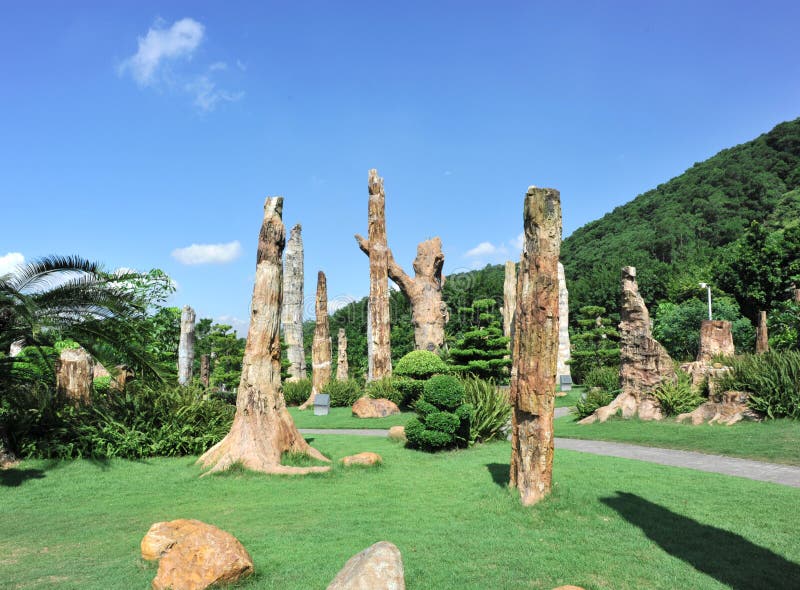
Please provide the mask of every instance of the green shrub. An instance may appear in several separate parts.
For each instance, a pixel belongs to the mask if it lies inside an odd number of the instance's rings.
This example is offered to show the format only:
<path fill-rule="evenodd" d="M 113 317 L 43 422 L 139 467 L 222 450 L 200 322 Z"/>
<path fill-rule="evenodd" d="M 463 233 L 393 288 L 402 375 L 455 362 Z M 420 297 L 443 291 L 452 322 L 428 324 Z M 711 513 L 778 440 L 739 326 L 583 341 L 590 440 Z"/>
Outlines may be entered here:
<path fill-rule="evenodd" d="M 430 451 L 434 451 L 455 446 L 465 446 L 469 445 L 470 424 L 473 411 L 472 406 L 464 403 L 464 388 L 455 377 L 447 375 L 433 376 L 426 382 L 423 397 L 414 404 L 418 416 L 408 422 L 405 429 L 408 447 Z"/>
<path fill-rule="evenodd" d="M 445 374 L 449 372 L 449 368 L 439 356 L 433 352 L 425 350 L 415 350 L 402 357 L 397 363 L 393 371 L 394 375 L 420 380 L 425 380 L 437 374 Z"/>
<path fill-rule="evenodd" d="M 589 389 L 597 387 L 606 391 L 614 391 L 620 388 L 619 368 L 610 366 L 600 366 L 589 370 L 584 378 L 583 383 Z"/>
<path fill-rule="evenodd" d="M 608 391 L 597 388 L 598 389 L 592 389 L 582 395 L 580 399 L 576 402 L 576 410 L 579 417 L 582 418 L 590 415 L 599 408 L 607 405 L 613 401 L 619 391 Z"/>
<path fill-rule="evenodd" d="M 424 389 L 425 381 L 406 377 L 396 377 L 392 376 L 392 386 L 401 397 L 401 402 L 397 405 L 404 407 L 410 407 L 422 396 Z"/>
<path fill-rule="evenodd" d="M 455 414 L 449 412 L 440 411 L 431 413 L 426 416 L 425 423 L 427 429 L 436 430 L 450 434 L 454 434 L 456 431 L 460 423 L 459 417 Z"/>
<path fill-rule="evenodd" d="M 106 375 L 108 376 L 97 377 L 93 379 L 93 388 L 95 392 L 99 395 L 104 395 L 108 394 L 110 388 L 111 380 L 111 375 Z"/>
<path fill-rule="evenodd" d="M 296 381 L 287 381 L 283 383 L 283 388 L 284 398 L 287 406 L 296 406 L 305 402 L 310 396 L 312 388 L 312 384 L 310 379 L 303 379 Z"/>
<path fill-rule="evenodd" d="M 345 381 L 331 380 L 325 388 L 324 393 L 330 394 L 330 405 L 333 407 L 351 407 L 363 394 L 363 390 L 359 383 L 354 379 L 349 379 Z"/>
<path fill-rule="evenodd" d="M 424 399 L 430 403 L 440 408 L 447 410 L 453 410 L 463 403 L 465 394 L 464 387 L 456 377 L 449 375 L 439 375 L 431 378 L 425 382 L 424 389 Z"/>
<path fill-rule="evenodd" d="M 469 439 L 471 444 L 478 441 L 484 442 L 505 437 L 505 428 L 511 417 L 511 407 L 507 393 L 497 387 L 494 381 L 481 379 L 476 377 L 466 377 L 461 380 L 465 390 L 464 400 L 474 409 L 470 425 L 470 432 Z"/>
<path fill-rule="evenodd" d="M 366 392 L 372 399 L 379 399 L 383 398 L 388 399 L 399 406 L 404 402 L 404 394 L 396 386 L 392 377 L 388 376 L 379 380 L 375 380 L 366 384 Z"/>
<path fill-rule="evenodd" d="M 678 371 L 678 377 L 676 381 L 663 381 L 653 392 L 654 397 L 659 401 L 663 413 L 667 416 L 674 416 L 683 413 L 692 411 L 705 401 L 692 386 L 691 382 L 691 378 L 688 374 Z"/>
<path fill-rule="evenodd" d="M 754 410 L 772 418 L 786 418 L 800 419 L 800 351 L 772 351 L 759 355 L 746 355 L 733 359 L 731 372 L 721 378 L 717 385 L 717 391 L 744 391 L 750 394 L 748 405 Z"/>

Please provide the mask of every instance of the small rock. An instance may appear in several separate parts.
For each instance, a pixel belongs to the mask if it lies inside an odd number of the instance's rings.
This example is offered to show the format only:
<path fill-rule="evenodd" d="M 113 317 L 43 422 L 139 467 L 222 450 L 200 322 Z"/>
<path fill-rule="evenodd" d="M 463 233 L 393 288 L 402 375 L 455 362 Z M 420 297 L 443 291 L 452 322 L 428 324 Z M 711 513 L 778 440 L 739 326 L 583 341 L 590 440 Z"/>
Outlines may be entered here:
<path fill-rule="evenodd" d="M 374 399 L 367 397 L 363 397 L 356 401 L 352 408 L 352 413 L 359 418 L 371 418 L 384 417 L 400 413 L 398 406 L 390 400 L 384 398 Z"/>
<path fill-rule="evenodd" d="M 585 590 L 581 587 L 580 587 L 572 585 L 565 585 L 552 589 L 555 590 Z"/>
<path fill-rule="evenodd" d="M 355 455 L 344 457 L 341 461 L 344 466 L 359 465 L 373 465 L 382 463 L 382 458 L 379 454 L 372 452 L 363 452 Z"/>
<path fill-rule="evenodd" d="M 388 436 L 391 439 L 406 442 L 407 438 L 405 434 L 405 426 L 394 426 L 389 429 Z"/>
<path fill-rule="evenodd" d="M 142 558 L 148 560 L 160 559 L 158 571 L 152 583 L 153 590 L 202 590 L 214 584 L 229 584 L 253 573 L 253 562 L 247 551 L 234 536 L 218 528 L 196 520 L 181 519 L 172 521 L 155 523 L 141 541 Z"/>
<path fill-rule="evenodd" d="M 352 557 L 344 566 L 327 588 L 327 590 L 405 590 L 404 571 L 401 554 L 398 548 L 393 544 L 387 541 L 380 541 Z"/>

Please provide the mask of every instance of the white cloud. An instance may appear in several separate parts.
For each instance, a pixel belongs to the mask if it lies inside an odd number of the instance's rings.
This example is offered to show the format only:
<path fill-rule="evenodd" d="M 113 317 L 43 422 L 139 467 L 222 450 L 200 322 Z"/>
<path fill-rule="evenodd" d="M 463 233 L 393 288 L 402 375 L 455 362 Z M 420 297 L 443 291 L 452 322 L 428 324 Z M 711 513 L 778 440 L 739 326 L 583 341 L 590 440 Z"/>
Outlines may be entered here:
<path fill-rule="evenodd" d="M 193 244 L 190 246 L 173 250 L 171 254 L 178 262 L 188 265 L 211 264 L 223 264 L 233 261 L 241 255 L 242 251 L 239 241 L 232 241 L 234 242 L 219 244 Z"/>
<path fill-rule="evenodd" d="M 213 72 L 216 71 L 222 71 L 227 70 L 227 66 L 228 67 L 226 63 L 221 61 L 220 61 L 212 63 L 209 67 L 209 71 Z"/>
<path fill-rule="evenodd" d="M 18 266 L 24 264 L 25 260 L 24 255 L 18 252 L 10 252 L 0 257 L 0 276 L 12 273 Z"/>
<path fill-rule="evenodd" d="M 245 71 L 247 70 L 247 66 L 241 61 L 237 59 L 236 64 L 240 71 Z"/>
<path fill-rule="evenodd" d="M 220 315 L 215 321 L 219 324 L 230 325 L 237 333 L 238 337 L 246 337 L 249 327 L 249 321 L 241 319 L 237 317 L 229 315 Z"/>
<path fill-rule="evenodd" d="M 465 257 L 472 258 L 484 258 L 507 254 L 507 248 L 503 245 L 496 246 L 488 241 L 486 241 L 479 244 L 465 253 Z"/>
<path fill-rule="evenodd" d="M 516 251 L 521 252 L 523 248 L 525 239 L 524 232 L 522 232 L 515 238 L 511 242 L 511 244 Z"/>
<path fill-rule="evenodd" d="M 217 87 L 216 83 L 207 75 L 200 75 L 186 85 L 186 90 L 194 96 L 194 105 L 203 112 L 209 112 L 214 110 L 220 101 L 229 102 L 234 102 L 239 100 L 244 96 L 243 92 L 232 93 L 224 90 Z M 210 71 L 214 71 L 212 64 Z"/>
<path fill-rule="evenodd" d="M 164 22 L 159 20 L 150 28 L 145 36 L 138 39 L 138 52 L 123 62 L 120 67 L 120 73 L 129 70 L 137 83 L 143 86 L 151 85 L 155 80 L 159 67 L 163 62 L 180 58 L 190 59 L 203 40 L 205 27 L 200 23 L 190 18 L 184 18 L 177 21 L 169 28 L 164 28 Z"/>

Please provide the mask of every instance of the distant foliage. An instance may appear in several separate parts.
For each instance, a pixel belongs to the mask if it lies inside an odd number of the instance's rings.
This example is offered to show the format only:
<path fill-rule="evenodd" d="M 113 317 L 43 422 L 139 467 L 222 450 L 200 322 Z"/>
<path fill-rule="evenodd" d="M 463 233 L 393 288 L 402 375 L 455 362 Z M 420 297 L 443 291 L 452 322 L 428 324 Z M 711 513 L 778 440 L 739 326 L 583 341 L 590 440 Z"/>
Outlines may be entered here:
<path fill-rule="evenodd" d="M 607 317 L 605 308 L 597 306 L 585 306 L 578 311 L 576 322 L 578 327 L 571 336 L 571 358 L 569 362 L 573 379 L 578 383 L 582 383 L 591 370 L 606 367 L 615 368 L 619 366 L 619 333 L 613 326 L 613 321 Z"/>
<path fill-rule="evenodd" d="M 473 407 L 472 419 L 470 425 L 470 444 L 501 439 L 505 438 L 511 415 L 511 407 L 507 391 L 501 389 L 492 381 L 468 376 L 461 379 L 465 392 L 464 401 Z"/>
<path fill-rule="evenodd" d="M 501 318 L 494 299 L 481 299 L 473 302 L 471 307 L 459 309 L 461 314 L 473 316 L 473 328 L 465 333 L 449 350 L 450 361 L 455 371 L 464 374 L 470 374 L 485 379 L 492 379 L 504 383 L 508 382 L 511 360 L 509 356 L 509 338 L 503 336 L 500 322 Z"/>
<path fill-rule="evenodd" d="M 230 392 L 239 386 L 246 339 L 238 336 L 230 325 L 214 323 L 211 319 L 203 318 L 196 324 L 195 333 L 195 356 L 193 370 L 194 377 L 199 381 L 201 359 L 202 355 L 208 355 L 211 369 L 210 384 L 213 389 L 223 389 Z M 282 373 L 285 368 L 282 360 Z"/>
<path fill-rule="evenodd" d="M 588 372 L 583 380 L 583 384 L 588 388 L 599 388 L 609 392 L 617 391 L 620 387 L 620 382 L 619 369 L 615 367 L 595 367 Z"/>
<path fill-rule="evenodd" d="M 773 352 L 757 355 L 743 355 L 732 360 L 732 371 L 723 377 L 717 385 L 720 390 L 744 391 L 750 393 L 749 404 L 752 409 L 771 418 L 784 418 L 800 419 L 800 352 L 794 351 Z"/>
<path fill-rule="evenodd" d="M 423 396 L 415 405 L 417 416 L 407 423 L 405 429 L 408 447 L 429 451 L 435 451 L 456 446 L 467 446 L 469 442 L 471 421 L 473 409 L 471 405 L 464 403 L 464 388 L 457 378 L 449 375 L 438 375 L 428 380 L 425 385 Z"/>
<path fill-rule="evenodd" d="M 351 379 L 344 381 L 339 381 L 334 379 L 330 381 L 323 392 L 330 395 L 330 405 L 333 407 L 350 407 L 364 394 L 364 390 L 357 380 Z"/>
<path fill-rule="evenodd" d="M 768 316 L 768 321 L 769 343 L 771 349 L 779 351 L 794 350 L 800 350 L 800 304 L 792 300 L 779 303 Z"/>
<path fill-rule="evenodd" d="M 305 402 L 310 396 L 312 388 L 312 384 L 310 379 L 303 379 L 294 382 L 286 381 L 282 383 L 284 398 L 287 406 L 296 406 Z"/>
<path fill-rule="evenodd" d="M 655 388 L 653 392 L 654 397 L 658 400 L 662 410 L 666 416 L 673 416 L 692 411 L 705 401 L 692 386 L 690 376 L 682 371 L 678 371 L 676 381 L 665 381 Z"/>

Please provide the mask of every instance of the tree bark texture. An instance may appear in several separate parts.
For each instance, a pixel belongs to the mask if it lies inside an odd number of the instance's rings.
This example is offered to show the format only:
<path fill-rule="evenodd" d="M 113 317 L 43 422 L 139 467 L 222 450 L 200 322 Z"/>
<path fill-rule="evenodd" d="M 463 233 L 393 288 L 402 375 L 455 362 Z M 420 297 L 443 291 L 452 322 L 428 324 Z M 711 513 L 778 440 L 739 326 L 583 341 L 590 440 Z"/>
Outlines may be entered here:
<path fill-rule="evenodd" d="M 516 264 L 512 261 L 506 261 L 505 265 L 504 284 L 504 296 L 502 312 L 503 318 L 503 332 L 505 337 L 512 338 L 514 316 L 516 305 L 516 285 L 517 281 L 516 274 Z M 511 346 L 511 340 L 508 345 Z"/>
<path fill-rule="evenodd" d="M 761 354 L 769 351 L 767 318 L 767 311 L 759 311 L 759 324 L 756 333 L 756 353 Z"/>
<path fill-rule="evenodd" d="M 569 308 L 568 293 L 563 265 L 559 261 L 558 266 L 559 290 L 559 341 L 558 358 L 557 375 L 571 375 L 569 361 L 571 348 L 569 333 Z"/>
<path fill-rule="evenodd" d="M 191 383 L 192 377 L 194 359 L 195 329 L 195 311 L 188 305 L 183 307 L 181 315 L 180 328 L 180 335 L 178 355 L 178 381 L 180 385 L 187 385 Z"/>
<path fill-rule="evenodd" d="M 282 326 L 287 355 L 290 362 L 289 372 L 289 381 L 296 381 L 307 377 L 305 354 L 303 346 L 303 316 L 304 294 L 304 254 L 302 238 L 302 228 L 300 224 L 296 224 L 291 230 L 285 253 L 284 274 L 284 284 L 282 314 Z"/>
<path fill-rule="evenodd" d="M 57 366 L 56 380 L 58 393 L 74 403 L 80 403 L 87 404 L 91 402 L 91 394 L 94 376 L 94 361 L 87 351 L 81 348 L 66 349 L 61 352 Z"/>
<path fill-rule="evenodd" d="M 371 169 L 368 178 L 368 239 L 364 240 L 360 235 L 356 235 L 356 239 L 361 247 L 366 249 L 369 257 L 370 281 L 369 309 L 371 330 L 372 352 L 370 359 L 371 375 L 369 375 L 370 380 L 378 380 L 392 374 L 390 335 L 390 315 L 388 281 L 388 260 L 389 254 L 386 235 L 385 208 L 385 195 L 382 178 L 377 175 L 377 170 Z"/>
<path fill-rule="evenodd" d="M 224 470 L 239 462 L 247 469 L 276 474 L 302 474 L 329 470 L 328 466 L 300 467 L 280 465 L 282 452 L 304 453 L 318 460 L 329 461 L 321 453 L 309 445 L 300 434 L 286 408 L 281 382 L 280 310 L 282 299 L 282 255 L 285 242 L 285 230 L 281 219 L 283 203 L 282 197 L 269 197 L 265 201 L 263 222 L 259 236 L 255 282 L 251 305 L 251 313 L 234 420 L 230 431 L 226 437 L 200 457 L 198 463 L 209 469 L 206 474 Z"/>
<path fill-rule="evenodd" d="M 202 354 L 200 361 L 200 380 L 202 385 L 204 389 L 208 389 L 210 384 L 210 358 L 208 354 Z"/>
<path fill-rule="evenodd" d="M 347 381 L 349 378 L 349 369 L 347 353 L 347 337 L 344 328 L 339 328 L 338 335 L 337 349 L 338 353 L 337 371 L 336 378 L 339 381 Z"/>
<path fill-rule="evenodd" d="M 551 489 L 554 442 L 553 425 L 558 347 L 559 316 L 558 309 L 558 265 L 562 228 L 560 194 L 557 190 L 529 187 L 525 198 L 524 211 L 525 243 L 518 276 L 512 352 L 513 366 L 510 395 L 512 406 L 512 450 L 510 474 L 510 485 L 518 489 L 523 506 L 532 505 L 548 495 Z"/>
<path fill-rule="evenodd" d="M 329 326 L 329 318 L 327 310 L 327 284 L 325 274 L 319 270 L 316 295 L 316 313 L 315 330 L 312 343 L 312 388 L 309 398 L 298 409 L 303 410 L 313 405 L 316 395 L 323 392 L 330 381 L 332 370 L 331 364 L 332 360 L 331 340 Z"/>
<path fill-rule="evenodd" d="M 703 320 L 701 324 L 699 349 L 696 360 L 707 363 L 712 362 L 713 358 L 717 356 L 734 356 L 735 350 L 732 333 L 732 322 L 723 320 Z"/>

